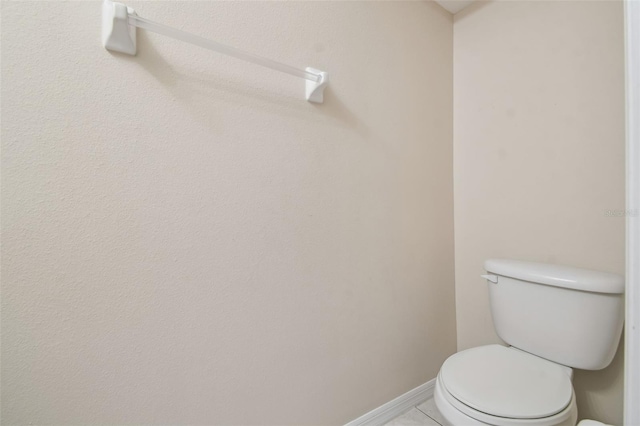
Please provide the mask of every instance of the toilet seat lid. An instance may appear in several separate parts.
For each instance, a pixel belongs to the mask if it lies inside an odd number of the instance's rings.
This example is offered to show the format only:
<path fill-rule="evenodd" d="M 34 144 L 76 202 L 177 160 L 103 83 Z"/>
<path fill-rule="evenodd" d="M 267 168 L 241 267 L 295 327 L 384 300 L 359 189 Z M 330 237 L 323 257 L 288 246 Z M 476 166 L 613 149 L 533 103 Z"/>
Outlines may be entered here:
<path fill-rule="evenodd" d="M 446 360 L 440 371 L 442 383 L 448 392 L 459 401 L 476 410 L 493 416 L 522 419 L 534 419 L 548 417 L 558 413 L 567 407 L 571 401 L 573 391 L 570 378 L 562 366 L 524 352 L 498 345 L 489 345 L 466 350 L 453 355 Z"/>

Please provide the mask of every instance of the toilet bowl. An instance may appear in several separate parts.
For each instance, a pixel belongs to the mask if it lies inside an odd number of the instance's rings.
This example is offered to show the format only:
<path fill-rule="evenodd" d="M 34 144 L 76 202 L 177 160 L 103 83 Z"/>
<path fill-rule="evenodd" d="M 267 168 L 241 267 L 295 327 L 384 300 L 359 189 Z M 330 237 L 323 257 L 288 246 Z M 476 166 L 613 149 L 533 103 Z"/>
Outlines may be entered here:
<path fill-rule="evenodd" d="M 448 424 L 454 426 L 481 425 L 508 426 L 575 426 L 578 416 L 575 395 L 571 381 L 574 368 L 593 370 L 603 369 L 609 365 L 616 351 L 622 330 L 624 307 L 624 279 L 619 275 L 564 266 L 502 259 L 492 259 L 485 262 L 486 275 L 482 275 L 488 282 L 491 313 L 497 334 L 509 346 L 495 345 L 480 346 L 459 352 L 449 357 L 442 366 L 436 380 L 434 399 L 437 407 Z"/>
<path fill-rule="evenodd" d="M 442 367 L 437 377 L 434 398 L 436 405 L 444 418 L 452 425 L 538 426 L 575 426 L 577 419 L 577 407 L 571 382 L 572 370 L 514 348 L 509 348 L 498 345 L 489 345 L 470 349 L 458 353 L 449 358 Z"/>

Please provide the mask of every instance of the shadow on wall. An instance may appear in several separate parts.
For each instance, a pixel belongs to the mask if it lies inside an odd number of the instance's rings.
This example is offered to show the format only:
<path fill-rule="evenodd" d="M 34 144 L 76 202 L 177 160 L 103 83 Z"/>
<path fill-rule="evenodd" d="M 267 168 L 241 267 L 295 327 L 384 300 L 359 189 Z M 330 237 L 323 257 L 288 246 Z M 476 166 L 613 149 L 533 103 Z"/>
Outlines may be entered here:
<path fill-rule="evenodd" d="M 211 99 L 222 99 L 229 103 L 246 105 L 290 118 L 318 122 L 318 115 L 324 117 L 326 124 L 339 126 L 356 132 L 362 137 L 368 136 L 368 130 L 355 114 L 342 102 L 329 85 L 324 91 L 324 104 L 313 104 L 304 100 L 304 85 L 301 79 L 292 76 L 293 83 L 300 84 L 300 98 L 284 97 L 282 93 L 248 85 L 244 82 L 238 82 L 223 78 L 218 78 L 210 72 L 205 77 L 202 72 L 194 71 L 188 74 L 180 73 L 166 61 L 154 46 L 145 31 L 137 31 L 138 54 L 134 57 L 116 52 L 108 52 L 117 60 L 135 61 L 165 87 L 172 95 L 194 111 L 194 117 L 203 118 L 203 122 L 215 132 L 222 124 Z M 203 111 L 209 112 L 204 117 Z M 300 106 L 303 101 L 306 107 Z"/>
<path fill-rule="evenodd" d="M 624 379 L 624 330 L 622 331 L 622 337 L 615 356 L 611 363 L 607 368 L 597 371 L 574 370 L 574 386 L 578 407 L 579 420 L 584 419 L 593 419 L 610 424 L 616 424 L 617 418 L 607 418 L 607 413 L 621 413 L 623 409 L 623 404 L 622 383 Z"/>

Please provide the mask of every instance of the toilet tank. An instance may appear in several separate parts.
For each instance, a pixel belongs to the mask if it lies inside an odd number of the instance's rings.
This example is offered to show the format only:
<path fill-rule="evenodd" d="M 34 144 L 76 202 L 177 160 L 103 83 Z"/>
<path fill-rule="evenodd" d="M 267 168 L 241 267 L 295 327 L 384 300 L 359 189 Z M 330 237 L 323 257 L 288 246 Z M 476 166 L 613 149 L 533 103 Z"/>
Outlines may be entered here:
<path fill-rule="evenodd" d="M 616 351 L 621 334 L 624 318 L 624 279 L 619 275 L 565 266 L 503 259 L 490 259 L 485 262 L 485 269 L 490 274 L 483 277 L 488 278 L 490 302 L 494 326 L 500 338 L 510 345 L 554 362 L 575 368 L 590 370 L 599 370 L 609 365 Z"/>

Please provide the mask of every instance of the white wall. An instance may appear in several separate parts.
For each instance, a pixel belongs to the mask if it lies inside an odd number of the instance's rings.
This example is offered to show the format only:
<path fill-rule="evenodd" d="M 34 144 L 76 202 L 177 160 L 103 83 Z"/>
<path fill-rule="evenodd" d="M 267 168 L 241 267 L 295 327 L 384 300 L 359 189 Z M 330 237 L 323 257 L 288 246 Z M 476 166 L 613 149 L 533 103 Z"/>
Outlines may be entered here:
<path fill-rule="evenodd" d="M 336 424 L 345 422 L 434 377 L 444 359 L 455 350 L 452 185 L 452 17 L 433 3 L 415 2 L 130 2 L 142 16 L 293 64 L 328 70 L 332 80 L 323 106 L 303 101 L 303 81 L 140 31 L 138 57 L 111 54 L 100 47 L 100 2 L 2 2 L 2 424 Z"/>
<path fill-rule="evenodd" d="M 459 349 L 500 341 L 494 332 L 488 304 L 487 284 L 480 278 L 485 258 L 500 257 L 557 263 L 619 273 L 624 273 L 624 217 L 607 217 L 606 210 L 624 210 L 624 103 L 623 10 L 621 2 L 518 1 L 478 3 L 455 16 L 454 31 L 454 159 L 457 337 Z M 622 424 L 622 387 L 623 373 L 622 350 L 611 366 L 600 372 L 577 372 L 574 380 L 580 416 L 594 418 L 613 424 Z"/>

